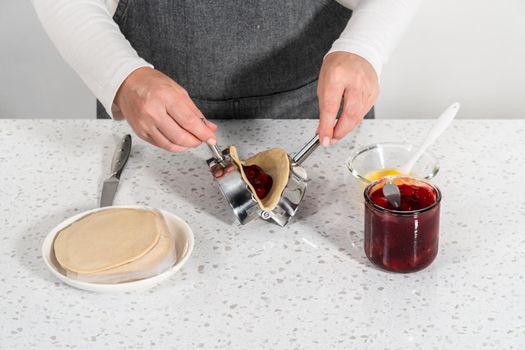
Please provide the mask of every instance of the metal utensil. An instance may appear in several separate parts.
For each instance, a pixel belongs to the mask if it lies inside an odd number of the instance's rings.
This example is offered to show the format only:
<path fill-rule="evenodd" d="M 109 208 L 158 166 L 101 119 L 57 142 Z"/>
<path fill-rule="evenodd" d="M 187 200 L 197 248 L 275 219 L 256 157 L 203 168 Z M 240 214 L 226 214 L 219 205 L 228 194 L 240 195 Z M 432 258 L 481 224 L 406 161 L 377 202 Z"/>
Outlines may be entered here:
<path fill-rule="evenodd" d="M 300 165 L 317 149 L 320 144 L 318 135 L 316 135 L 307 143 L 291 158 L 290 165 L 290 173 L 288 182 L 282 194 L 278 205 L 271 211 L 261 211 L 260 215 L 263 219 L 268 220 L 270 219 L 279 225 L 284 227 L 295 214 L 305 195 L 308 179 L 306 170 Z"/>
<path fill-rule="evenodd" d="M 225 159 L 222 154 L 217 145 L 212 145 L 208 144 L 208 146 L 217 162 L 223 167 L 227 167 L 227 163 L 225 160 Z"/>
<path fill-rule="evenodd" d="M 218 151 L 220 148 L 216 145 L 216 151 L 211 150 L 215 157 L 208 159 L 207 163 L 212 173 L 217 174 L 218 169 L 221 176 L 214 176 L 223 195 L 226 199 L 231 207 L 235 216 L 241 224 L 245 224 L 258 217 L 260 217 L 265 220 L 270 220 L 284 227 L 295 214 L 304 196 L 307 184 L 307 174 L 305 170 L 301 165 L 319 145 L 319 137 L 316 135 L 292 157 L 290 157 L 290 173 L 288 181 L 277 206 L 271 211 L 265 211 L 260 208 L 253 195 L 248 188 L 240 173 L 233 164 L 228 148 Z"/>
<path fill-rule="evenodd" d="M 401 205 L 401 194 L 398 186 L 391 181 L 392 180 L 388 180 L 385 184 L 382 189 L 384 197 L 385 197 L 392 206 L 396 209 L 398 209 Z"/>
<path fill-rule="evenodd" d="M 131 135 L 127 134 L 123 138 L 120 143 L 117 147 L 114 153 L 112 162 L 111 167 L 111 175 L 104 181 L 102 191 L 100 202 L 100 207 L 111 206 L 113 202 L 118 186 L 121 174 L 128 160 L 131 151 L 131 147 L 132 143 Z"/>

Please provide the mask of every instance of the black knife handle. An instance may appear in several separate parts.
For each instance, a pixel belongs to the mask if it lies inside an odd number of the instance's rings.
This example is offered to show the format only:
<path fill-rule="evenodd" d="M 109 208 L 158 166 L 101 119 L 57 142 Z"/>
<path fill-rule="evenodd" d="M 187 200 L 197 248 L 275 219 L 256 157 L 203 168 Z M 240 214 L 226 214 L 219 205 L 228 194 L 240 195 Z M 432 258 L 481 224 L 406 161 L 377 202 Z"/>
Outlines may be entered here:
<path fill-rule="evenodd" d="M 132 140 L 131 135 L 127 134 L 123 138 L 120 143 L 117 147 L 113 156 L 112 164 L 111 169 L 112 176 L 114 176 L 118 179 L 120 179 L 121 174 L 127 162 L 131 152 Z"/>

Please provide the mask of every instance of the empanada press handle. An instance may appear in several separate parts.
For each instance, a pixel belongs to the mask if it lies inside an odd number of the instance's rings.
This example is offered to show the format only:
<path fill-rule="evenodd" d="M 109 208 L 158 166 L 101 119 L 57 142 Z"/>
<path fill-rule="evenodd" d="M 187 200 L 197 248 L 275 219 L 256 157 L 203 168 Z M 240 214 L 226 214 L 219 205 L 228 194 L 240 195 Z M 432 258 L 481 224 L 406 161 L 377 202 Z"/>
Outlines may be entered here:
<path fill-rule="evenodd" d="M 212 145 L 208 144 L 208 146 L 212 153 L 214 158 L 221 166 L 226 167 L 226 163 L 224 157 L 222 153 L 217 145 Z"/>
<path fill-rule="evenodd" d="M 320 144 L 319 139 L 319 135 L 315 135 L 303 148 L 296 153 L 292 159 L 292 163 L 294 164 L 301 165 L 303 161 L 307 159 Z"/>
<path fill-rule="evenodd" d="M 207 143 L 208 146 L 213 155 L 214 158 L 217 162 L 219 164 L 223 167 L 226 167 L 227 165 L 224 157 L 218 145 L 217 144 L 213 145 Z M 201 119 L 205 125 L 207 125 L 205 116 L 204 118 L 203 116 L 202 119 Z"/>

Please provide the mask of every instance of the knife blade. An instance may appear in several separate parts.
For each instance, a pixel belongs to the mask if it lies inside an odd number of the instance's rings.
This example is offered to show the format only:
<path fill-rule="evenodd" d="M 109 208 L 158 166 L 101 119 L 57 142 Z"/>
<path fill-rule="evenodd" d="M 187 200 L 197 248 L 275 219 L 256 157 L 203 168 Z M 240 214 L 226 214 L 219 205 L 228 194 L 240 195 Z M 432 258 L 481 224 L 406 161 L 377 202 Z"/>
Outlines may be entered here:
<path fill-rule="evenodd" d="M 127 134 L 122 139 L 115 151 L 113 156 L 111 168 L 111 173 L 109 177 L 104 181 L 102 191 L 100 202 L 100 207 L 111 206 L 113 203 L 114 198 L 119 185 L 120 177 L 130 155 L 132 142 L 131 135 Z"/>

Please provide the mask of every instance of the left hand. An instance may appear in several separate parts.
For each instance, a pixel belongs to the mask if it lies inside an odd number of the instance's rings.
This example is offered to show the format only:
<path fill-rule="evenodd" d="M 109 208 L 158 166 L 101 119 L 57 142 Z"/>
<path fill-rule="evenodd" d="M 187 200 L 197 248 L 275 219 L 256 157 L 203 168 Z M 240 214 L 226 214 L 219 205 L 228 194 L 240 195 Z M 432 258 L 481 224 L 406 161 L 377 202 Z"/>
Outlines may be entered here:
<path fill-rule="evenodd" d="M 320 117 L 318 132 L 322 145 L 326 147 L 336 142 L 348 134 L 364 117 L 372 107 L 379 95 L 379 84 L 377 75 L 371 64 L 360 56 L 346 52 L 333 52 L 326 56 L 321 68 L 317 91 L 319 101 Z M 342 104 L 342 111 L 340 117 L 335 121 Z"/>

